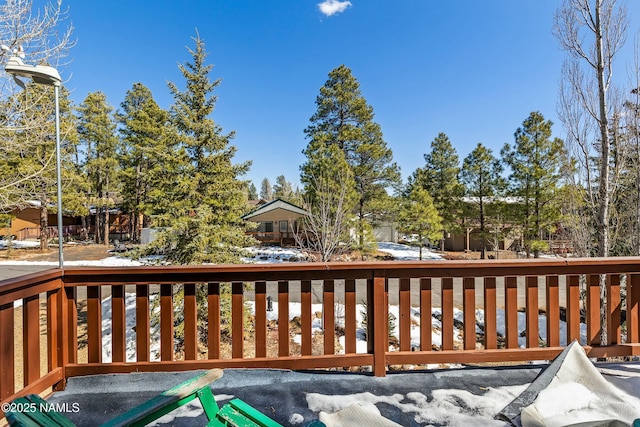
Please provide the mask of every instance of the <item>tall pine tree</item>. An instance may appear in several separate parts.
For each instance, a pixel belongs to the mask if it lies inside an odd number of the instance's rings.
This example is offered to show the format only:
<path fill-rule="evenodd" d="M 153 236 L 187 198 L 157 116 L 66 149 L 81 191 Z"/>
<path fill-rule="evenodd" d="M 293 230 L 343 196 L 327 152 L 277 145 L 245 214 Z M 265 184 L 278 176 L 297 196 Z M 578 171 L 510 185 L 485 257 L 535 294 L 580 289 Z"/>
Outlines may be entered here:
<path fill-rule="evenodd" d="M 442 220 L 443 237 L 441 241 L 441 249 L 444 250 L 444 242 L 446 235 L 459 229 L 460 209 L 460 202 L 463 192 L 463 188 L 459 181 L 459 159 L 456 151 L 446 134 L 441 133 L 431 142 L 431 151 L 424 155 L 426 166 L 415 171 L 409 184 L 410 190 L 416 186 L 426 190 L 433 199 L 434 204 Z"/>
<path fill-rule="evenodd" d="M 496 209 L 501 203 L 497 199 L 504 187 L 504 182 L 502 175 L 503 167 L 499 160 L 494 157 L 491 151 L 479 142 L 475 149 L 464 159 L 461 174 L 461 181 L 464 185 L 465 193 L 468 198 L 465 205 L 469 207 L 471 216 L 479 222 L 481 239 L 482 238 L 481 259 L 485 259 L 486 242 L 488 237 L 487 218 L 491 222 L 492 214 L 497 214 Z M 494 222 L 499 219 L 494 217 Z"/>
<path fill-rule="evenodd" d="M 261 183 L 260 198 L 266 201 L 271 201 L 273 198 L 273 190 L 269 180 L 265 177 L 262 181 Z"/>
<path fill-rule="evenodd" d="M 542 244 L 541 239 L 545 230 L 551 230 L 556 224 L 560 217 L 560 212 L 555 202 L 558 192 L 558 185 L 561 176 L 560 171 L 563 163 L 564 143 L 560 138 L 552 138 L 552 121 L 544 119 L 540 112 L 532 112 L 514 134 L 515 141 L 513 146 L 506 143 L 501 152 L 503 159 L 510 169 L 509 178 L 510 182 L 509 191 L 518 200 L 516 218 L 523 228 L 523 241 L 527 256 L 532 252 L 538 256 Z"/>
<path fill-rule="evenodd" d="M 364 222 L 375 223 L 389 209 L 377 202 L 390 199 L 385 197 L 387 188 L 400 184 L 399 167 L 393 161 L 393 154 L 384 141 L 380 125 L 374 121 L 373 109 L 366 101 L 361 92 L 359 84 L 348 67 L 341 65 L 329 73 L 329 78 L 321 89 L 316 101 L 317 110 L 311 118 L 311 124 L 304 130 L 309 142 L 303 153 L 310 159 L 325 147 L 334 145 L 343 151 L 345 158 L 351 169 L 358 197 L 354 209 L 358 220 L 357 233 L 358 247 L 364 247 L 365 227 Z M 310 161 L 301 167 L 302 175 L 301 180 L 304 182 L 317 173 L 312 170 Z"/>
<path fill-rule="evenodd" d="M 86 163 L 85 168 L 90 184 L 90 202 L 95 208 L 95 242 L 109 245 L 109 209 L 115 206 L 114 199 L 119 186 L 118 179 L 118 166 L 117 153 L 118 139 L 116 133 L 116 124 L 112 114 L 113 109 L 107 102 L 105 94 L 101 92 L 95 92 L 89 94 L 78 108 L 78 132 L 81 142 L 85 148 Z"/>
<path fill-rule="evenodd" d="M 123 207 L 131 214 L 131 232 L 133 241 L 140 241 L 141 229 L 152 225 L 151 217 L 164 217 L 170 210 L 170 204 L 166 194 L 171 193 L 178 162 L 175 156 L 177 139 L 169 123 L 169 114 L 157 105 L 149 89 L 140 83 L 136 83 L 126 94 L 118 118 L 120 125 L 121 142 L 119 150 L 119 157 L 121 169 Z"/>
<path fill-rule="evenodd" d="M 417 234 L 420 248 L 419 259 L 422 260 L 422 250 L 426 241 L 431 242 L 440 239 L 442 231 L 442 219 L 438 213 L 428 192 L 422 188 L 416 186 L 410 192 L 406 198 L 402 199 L 398 220 L 400 228 L 403 232 L 410 234 Z"/>
<path fill-rule="evenodd" d="M 232 164 L 236 149 L 230 142 L 234 133 L 224 134 L 222 128 L 211 118 L 217 98 L 212 94 L 221 80 L 210 81 L 209 75 L 213 66 L 206 63 L 205 42 L 196 34 L 194 49 L 189 49 L 192 61 L 178 66 L 185 80 L 185 90 L 181 91 L 175 83 L 168 83 L 175 102 L 171 110 L 171 119 L 176 129 L 180 147 L 187 155 L 187 162 L 180 165 L 172 197 L 181 203 L 174 205 L 174 214 L 170 229 L 158 241 L 157 245 L 163 245 L 170 261 L 182 264 L 209 263 L 227 263 L 240 262 L 243 247 L 254 243 L 253 239 L 245 234 L 248 225 L 241 218 L 245 210 L 246 201 L 245 184 L 239 177 L 247 172 L 250 162 Z"/>

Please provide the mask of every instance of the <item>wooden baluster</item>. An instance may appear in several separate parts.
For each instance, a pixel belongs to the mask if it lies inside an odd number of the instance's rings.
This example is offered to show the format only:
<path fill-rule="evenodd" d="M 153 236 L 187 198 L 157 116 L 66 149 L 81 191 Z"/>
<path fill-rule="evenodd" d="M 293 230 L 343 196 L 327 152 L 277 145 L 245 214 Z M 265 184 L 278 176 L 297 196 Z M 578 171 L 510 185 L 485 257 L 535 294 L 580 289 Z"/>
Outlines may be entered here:
<path fill-rule="evenodd" d="M 87 286 L 87 325 L 88 347 L 88 363 L 101 363 L 102 359 L 102 316 L 101 307 L 102 297 L 101 286 Z"/>
<path fill-rule="evenodd" d="M 312 354 L 312 303 L 311 280 L 303 280 L 301 283 L 301 330 L 302 338 L 301 353 L 303 356 Z"/>
<path fill-rule="evenodd" d="M 174 337 L 173 294 L 173 284 L 160 284 L 160 309 L 161 343 L 161 361 L 174 361 Z"/>
<path fill-rule="evenodd" d="M 547 323 L 547 346 L 552 347 L 556 347 L 560 345 L 560 312 L 559 289 L 559 283 L 558 276 L 546 276 L 546 301 Z"/>
<path fill-rule="evenodd" d="M 517 277 L 510 276 L 505 278 L 505 298 L 506 342 L 506 347 L 511 349 L 519 347 L 518 338 L 519 338 L 518 323 L 517 281 Z"/>
<path fill-rule="evenodd" d="M 367 300 L 368 308 L 368 321 L 367 328 L 368 346 L 369 352 L 373 353 L 374 359 L 372 370 L 375 376 L 386 376 L 386 354 L 388 350 L 389 343 L 388 314 L 387 280 L 382 271 L 374 271 L 374 276 L 373 280 L 368 280 L 368 296 Z"/>
<path fill-rule="evenodd" d="M 476 332 L 475 309 L 475 278 L 471 277 L 465 277 L 463 280 L 463 296 L 464 336 L 463 338 L 464 350 L 476 350 Z"/>
<path fill-rule="evenodd" d="M 14 302 L 0 306 L 0 400 L 3 400 L 14 394 L 15 389 L 15 376 L 14 347 L 15 343 L 14 338 Z"/>
<path fill-rule="evenodd" d="M 237 359 L 242 359 L 244 355 L 244 312 L 243 289 L 243 283 L 239 282 L 234 282 L 232 285 L 232 358 Z"/>
<path fill-rule="evenodd" d="M 184 314 L 184 360 L 197 360 L 197 334 L 197 312 L 196 289 L 196 284 L 192 283 L 184 284 L 184 298 L 183 302 Z"/>
<path fill-rule="evenodd" d="M 632 343 L 640 343 L 640 274 L 631 274 L 627 276 L 627 310 L 626 314 L 627 336 L 627 342 Z"/>
<path fill-rule="evenodd" d="M 575 275 L 567 277 L 566 289 L 567 301 L 566 319 L 567 325 L 567 344 L 570 344 L 572 341 L 580 339 L 580 289 L 579 285 L 580 277 Z"/>
<path fill-rule="evenodd" d="M 255 357 L 260 358 L 267 357 L 267 313 L 266 290 L 266 281 L 260 281 L 255 283 L 254 287 L 255 289 Z"/>
<path fill-rule="evenodd" d="M 421 351 L 432 351 L 432 297 L 431 278 L 421 278 L 420 281 L 420 347 Z"/>
<path fill-rule="evenodd" d="M 136 291 L 136 361 L 150 361 L 150 342 L 151 344 L 150 331 L 151 328 L 150 323 L 149 298 L 149 285 L 136 285 L 135 289 Z"/>
<path fill-rule="evenodd" d="M 23 378 L 25 387 L 40 378 L 40 339 L 39 322 L 40 318 L 39 311 L 39 295 L 35 295 L 23 299 L 23 346 L 24 374 Z"/>
<path fill-rule="evenodd" d="M 526 336 L 527 348 L 539 348 L 539 321 L 538 284 L 538 276 L 526 276 Z"/>
<path fill-rule="evenodd" d="M 411 309 L 410 302 L 411 291 L 410 284 L 410 278 L 406 277 L 400 278 L 399 291 L 399 325 L 400 351 L 411 351 Z"/>
<path fill-rule="evenodd" d="M 289 332 L 289 304 L 288 285 L 288 281 L 279 281 L 278 284 L 278 357 L 286 357 L 290 355 Z"/>
<path fill-rule="evenodd" d="M 441 283 L 441 288 L 442 295 L 441 300 L 442 304 L 442 350 L 453 350 L 454 338 L 453 336 L 454 332 L 454 317 L 453 308 L 454 304 L 453 291 L 453 278 L 442 278 Z"/>
<path fill-rule="evenodd" d="M 334 286 L 334 280 L 324 280 L 323 287 L 323 323 L 324 337 L 323 341 L 324 353 L 326 355 L 331 355 L 335 354 L 335 316 L 334 307 L 335 303 Z"/>
<path fill-rule="evenodd" d="M 587 278 L 587 302 L 586 313 L 587 335 L 587 345 L 601 345 L 600 309 L 601 302 L 600 299 L 600 275 L 589 275 Z M 580 320 L 580 316 L 579 312 L 572 312 L 572 317 L 577 315 Z"/>
<path fill-rule="evenodd" d="M 345 282 L 345 353 L 349 354 L 357 352 L 356 343 L 356 284 L 354 279 L 347 279 Z"/>
<path fill-rule="evenodd" d="M 485 349 L 497 349 L 497 320 L 496 315 L 497 311 L 496 296 L 496 277 L 484 277 L 484 312 L 485 322 L 484 326 L 485 330 Z"/>
<path fill-rule="evenodd" d="M 60 358 L 61 340 L 60 313 L 61 301 L 61 289 L 50 291 L 47 292 L 47 368 L 47 372 L 50 372 L 54 369 L 60 366 L 61 356 Z M 58 284 L 62 284 L 60 280 L 57 280 Z"/>
<path fill-rule="evenodd" d="M 112 317 L 111 322 L 112 328 L 112 362 L 124 362 L 126 359 L 126 338 L 125 327 L 126 323 L 125 300 L 125 291 L 123 285 L 113 285 L 111 288 L 111 293 Z"/>
<path fill-rule="evenodd" d="M 616 274 L 607 276 L 607 305 L 608 309 L 607 324 L 607 335 L 608 345 L 619 344 L 621 335 L 621 306 L 620 283 L 620 276 Z"/>
<path fill-rule="evenodd" d="M 68 357 L 68 363 L 75 364 L 78 360 L 78 338 L 77 321 L 78 317 L 77 304 L 77 291 L 76 287 L 65 287 L 64 291 L 63 310 L 66 306 L 66 311 L 64 315 L 67 317 L 67 323 L 68 327 L 66 332 L 67 340 L 63 340 L 63 346 L 66 343 L 67 348 L 66 353 Z M 63 359 L 63 366 L 65 365 L 65 361 Z"/>
<path fill-rule="evenodd" d="M 208 307 L 208 359 L 220 359 L 220 287 L 219 283 L 208 283 L 208 298 L 207 296 Z"/>

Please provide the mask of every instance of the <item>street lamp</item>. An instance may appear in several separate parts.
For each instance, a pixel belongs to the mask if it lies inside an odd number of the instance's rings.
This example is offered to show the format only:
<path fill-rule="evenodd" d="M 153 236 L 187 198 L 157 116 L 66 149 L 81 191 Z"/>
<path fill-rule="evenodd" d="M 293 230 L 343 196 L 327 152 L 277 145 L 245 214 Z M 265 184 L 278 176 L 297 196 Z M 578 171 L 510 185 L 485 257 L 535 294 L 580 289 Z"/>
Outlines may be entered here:
<path fill-rule="evenodd" d="M 14 56 L 9 58 L 5 67 L 5 71 L 13 76 L 17 84 L 24 89 L 25 85 L 18 77 L 30 78 L 34 83 L 49 86 L 54 86 L 55 100 L 55 120 L 56 142 L 56 162 L 57 184 L 57 202 L 59 261 L 59 269 L 64 268 L 63 251 L 62 199 L 61 170 L 60 129 L 59 94 L 59 90 L 62 81 L 58 71 L 54 68 L 49 66 L 39 65 L 34 66 L 25 64 L 21 59 L 24 55 L 21 49 L 18 53 L 14 52 Z M 6 46 L 2 46 L 2 50 L 9 50 Z"/>

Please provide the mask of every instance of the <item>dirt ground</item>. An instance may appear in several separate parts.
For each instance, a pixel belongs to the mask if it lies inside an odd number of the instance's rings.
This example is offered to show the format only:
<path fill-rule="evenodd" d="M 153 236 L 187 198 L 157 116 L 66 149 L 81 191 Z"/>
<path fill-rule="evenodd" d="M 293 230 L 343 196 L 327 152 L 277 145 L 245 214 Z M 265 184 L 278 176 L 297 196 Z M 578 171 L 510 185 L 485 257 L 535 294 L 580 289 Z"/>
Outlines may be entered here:
<path fill-rule="evenodd" d="M 77 244 L 75 245 L 65 245 L 63 249 L 65 261 L 100 260 L 114 255 L 108 251 L 114 248 L 112 246 L 99 245 L 91 244 Z M 57 247 L 51 247 L 47 250 L 33 249 L 15 249 L 0 251 L 0 259 L 7 260 L 42 261 L 58 261 L 58 251 Z"/>

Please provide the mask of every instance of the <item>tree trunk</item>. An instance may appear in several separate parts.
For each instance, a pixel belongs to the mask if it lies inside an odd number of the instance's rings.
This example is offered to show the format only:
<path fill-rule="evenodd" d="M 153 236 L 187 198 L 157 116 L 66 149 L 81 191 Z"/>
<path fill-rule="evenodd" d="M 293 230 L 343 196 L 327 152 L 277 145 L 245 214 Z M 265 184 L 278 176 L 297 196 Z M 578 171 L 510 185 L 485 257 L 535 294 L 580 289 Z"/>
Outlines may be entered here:
<path fill-rule="evenodd" d="M 609 212 L 610 192 L 609 187 L 610 183 L 609 176 L 610 171 L 609 160 L 611 145 L 608 130 L 607 103 L 604 69 L 604 59 L 601 17 L 602 0 L 596 0 L 595 15 L 595 24 L 596 52 L 597 56 L 596 73 L 598 84 L 599 113 L 600 117 L 599 123 L 601 142 L 601 151 L 599 185 L 599 207 L 597 224 L 599 237 L 598 242 L 598 257 L 609 257 Z M 601 342 L 604 346 L 608 342 L 607 331 L 607 316 L 608 312 L 607 295 L 607 285 L 605 276 L 600 276 L 600 310 Z"/>
<path fill-rule="evenodd" d="M 95 211 L 95 242 L 96 244 L 100 244 L 102 240 L 102 212 L 101 208 L 96 206 Z"/>
<path fill-rule="evenodd" d="M 596 0 L 595 15 L 595 24 L 596 52 L 597 56 L 596 73 L 598 84 L 599 115 L 600 117 L 599 123 L 601 143 L 601 151 L 599 185 L 599 207 L 597 224 L 599 237 L 598 242 L 598 256 L 603 257 L 608 257 L 610 244 L 609 239 L 609 214 L 610 192 L 610 182 L 609 178 L 610 170 L 610 158 L 611 142 L 609 136 L 607 109 L 606 87 L 604 69 L 604 61 L 603 40 L 601 18 L 602 0 Z"/>
<path fill-rule="evenodd" d="M 80 239 L 84 241 L 88 239 L 88 227 L 89 229 L 87 218 L 86 216 L 81 216 L 81 226 Z"/>
<path fill-rule="evenodd" d="M 40 249 L 45 251 L 48 247 L 48 212 L 47 203 L 43 201 L 40 208 Z"/>
<path fill-rule="evenodd" d="M 479 206 L 480 210 L 480 221 L 481 243 L 481 259 L 483 259 L 484 260 L 486 255 L 485 251 L 486 241 L 485 229 L 485 225 L 484 206 L 482 197 L 480 197 L 480 202 Z"/>

